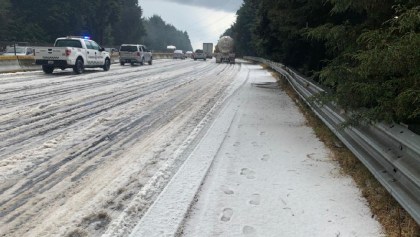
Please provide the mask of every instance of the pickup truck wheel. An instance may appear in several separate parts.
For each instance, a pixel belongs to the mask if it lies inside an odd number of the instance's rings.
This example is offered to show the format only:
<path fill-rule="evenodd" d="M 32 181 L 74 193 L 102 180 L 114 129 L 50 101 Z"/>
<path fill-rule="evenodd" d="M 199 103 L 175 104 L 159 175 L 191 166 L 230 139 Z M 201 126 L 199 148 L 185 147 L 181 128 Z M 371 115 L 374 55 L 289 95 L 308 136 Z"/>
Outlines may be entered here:
<path fill-rule="evenodd" d="M 106 59 L 104 65 L 103 64 L 103 69 L 104 71 L 108 71 L 110 68 L 110 66 L 111 64 L 109 59 Z"/>
<path fill-rule="evenodd" d="M 80 59 L 77 59 L 74 67 L 73 70 L 76 74 L 80 74 L 83 73 L 84 69 L 84 65 L 83 60 L 79 58 Z"/>
<path fill-rule="evenodd" d="M 126 64 L 124 62 L 120 62 L 120 65 L 123 66 Z"/>
<path fill-rule="evenodd" d="M 148 63 L 150 65 L 152 65 L 152 57 Z"/>
<path fill-rule="evenodd" d="M 44 72 L 44 73 L 48 74 L 52 74 L 54 69 L 54 67 L 48 66 L 47 65 L 43 65 L 42 68 L 42 69 Z"/>

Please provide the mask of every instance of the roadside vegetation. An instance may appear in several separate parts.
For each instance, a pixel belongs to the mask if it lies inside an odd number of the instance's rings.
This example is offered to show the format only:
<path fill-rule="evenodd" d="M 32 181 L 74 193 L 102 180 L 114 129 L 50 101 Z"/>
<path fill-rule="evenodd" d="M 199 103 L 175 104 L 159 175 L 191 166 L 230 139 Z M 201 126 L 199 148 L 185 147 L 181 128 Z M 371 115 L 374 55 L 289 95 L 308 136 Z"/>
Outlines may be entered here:
<path fill-rule="evenodd" d="M 159 16 L 154 16 L 149 19 L 143 18 L 143 12 L 138 0 L 87 0 L 73 1 L 51 0 L 47 1 L 43 0 L 20 1 L 14 0 L 0 0 L 0 43 L 27 42 L 30 44 L 52 44 L 56 38 L 70 35 L 77 36 L 89 36 L 94 40 L 104 46 L 118 46 L 124 43 L 142 43 L 147 42 L 152 45 L 147 45 L 150 49 L 162 51 L 166 50 L 166 45 L 174 45 L 185 50 L 191 49 L 191 43 L 187 32 L 177 30 L 174 26 L 166 24 Z"/>
<path fill-rule="evenodd" d="M 324 96 L 335 101 L 343 108 L 353 113 L 354 124 L 364 121 L 369 122 L 381 121 L 403 123 L 413 130 L 420 133 L 420 7 L 417 0 L 375 0 L 371 1 L 359 0 L 245 0 L 238 12 L 237 22 L 224 33 L 235 39 L 237 54 L 262 57 L 279 62 L 296 69 L 327 87 L 332 92 Z"/>
<path fill-rule="evenodd" d="M 167 45 L 174 45 L 178 49 L 185 51 L 193 51 L 192 46 L 187 32 L 178 30 L 172 25 L 165 22 L 161 17 L 157 15 L 153 15 L 151 18 L 145 19 L 144 23 L 147 34 L 144 40 L 145 44 L 150 48 L 163 52 L 167 50 Z"/>

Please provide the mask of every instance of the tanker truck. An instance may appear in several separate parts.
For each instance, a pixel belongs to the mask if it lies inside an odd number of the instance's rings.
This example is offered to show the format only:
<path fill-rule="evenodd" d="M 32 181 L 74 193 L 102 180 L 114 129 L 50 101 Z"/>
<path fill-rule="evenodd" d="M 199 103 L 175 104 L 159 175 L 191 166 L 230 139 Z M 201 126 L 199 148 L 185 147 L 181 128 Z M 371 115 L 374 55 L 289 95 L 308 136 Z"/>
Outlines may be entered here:
<path fill-rule="evenodd" d="M 219 40 L 216 46 L 216 52 L 217 50 L 216 57 L 216 63 L 220 63 L 225 62 L 232 64 L 235 64 L 234 42 L 232 38 L 228 36 L 222 36 Z"/>

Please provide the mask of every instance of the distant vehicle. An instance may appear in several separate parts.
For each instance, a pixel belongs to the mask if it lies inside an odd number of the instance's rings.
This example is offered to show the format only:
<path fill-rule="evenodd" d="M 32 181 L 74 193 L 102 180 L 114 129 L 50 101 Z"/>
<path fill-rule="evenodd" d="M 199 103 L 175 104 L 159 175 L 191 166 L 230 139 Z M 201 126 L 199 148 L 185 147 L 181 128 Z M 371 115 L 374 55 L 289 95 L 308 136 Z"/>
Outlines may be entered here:
<path fill-rule="evenodd" d="M 192 58 L 193 52 L 191 51 L 186 51 L 185 55 L 187 56 L 185 57 Z"/>
<path fill-rule="evenodd" d="M 205 52 L 203 50 L 199 49 L 197 49 L 193 54 L 193 58 L 194 60 L 203 59 L 205 61 L 206 61 L 206 57 L 207 59 Z"/>
<path fill-rule="evenodd" d="M 109 52 L 110 54 L 114 53 L 118 53 L 118 49 L 114 48 L 105 48 L 105 51 Z"/>
<path fill-rule="evenodd" d="M 206 54 L 206 57 L 212 59 L 213 57 L 213 43 L 203 43 L 203 50 Z"/>
<path fill-rule="evenodd" d="M 6 50 L 3 54 L 5 56 L 12 56 L 16 55 L 20 56 L 27 55 L 32 55 L 33 53 L 33 48 L 24 46 L 8 46 L 7 45 Z"/>
<path fill-rule="evenodd" d="M 183 52 L 182 50 L 175 50 L 173 54 L 173 59 L 185 59 L 186 57 L 186 56 Z"/>
<path fill-rule="evenodd" d="M 67 68 L 73 68 L 73 71 L 77 74 L 83 73 L 85 68 L 90 68 L 99 67 L 106 71 L 110 69 L 111 62 L 109 53 L 105 51 L 105 49 L 99 46 L 96 42 L 85 37 L 73 36 L 69 36 L 67 37 L 57 38 L 53 47 L 35 47 L 34 52 L 35 63 L 42 66 L 43 71 L 48 74 L 51 74 L 55 68 L 59 68 L 63 70 Z"/>
<path fill-rule="evenodd" d="M 216 46 L 218 51 L 215 56 L 216 56 L 216 63 L 220 63 L 225 62 L 232 64 L 235 64 L 234 42 L 232 38 L 228 36 L 224 36 L 219 39 L 217 46 Z"/>
<path fill-rule="evenodd" d="M 167 48 L 168 51 L 172 51 L 176 50 L 176 46 L 170 45 L 168 45 Z"/>
<path fill-rule="evenodd" d="M 125 65 L 125 63 L 131 63 L 131 65 L 134 65 L 138 63 L 138 64 L 143 65 L 147 62 L 149 65 L 153 65 L 152 64 L 153 59 L 152 52 L 146 48 L 146 46 L 138 44 L 122 44 L 119 51 L 120 59 L 120 65 Z"/>

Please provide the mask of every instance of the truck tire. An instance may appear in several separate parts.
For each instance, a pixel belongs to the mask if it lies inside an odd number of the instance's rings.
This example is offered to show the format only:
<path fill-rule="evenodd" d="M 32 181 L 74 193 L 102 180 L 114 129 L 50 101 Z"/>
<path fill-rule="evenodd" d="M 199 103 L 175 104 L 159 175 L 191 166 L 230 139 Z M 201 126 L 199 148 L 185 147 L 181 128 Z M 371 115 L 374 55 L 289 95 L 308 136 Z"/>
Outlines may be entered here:
<path fill-rule="evenodd" d="M 74 68 L 73 66 L 73 71 L 77 74 L 79 74 L 83 73 L 84 69 L 84 63 L 82 59 L 80 58 L 79 57 L 76 61 Z"/>
<path fill-rule="evenodd" d="M 104 72 L 105 71 L 109 71 L 111 64 L 109 59 L 106 59 L 104 64 L 103 67 Z"/>
<path fill-rule="evenodd" d="M 120 62 L 120 65 L 123 66 L 125 65 L 125 62 Z"/>
<path fill-rule="evenodd" d="M 150 58 L 150 61 L 147 63 L 150 65 L 152 65 L 152 60 L 154 59 Z"/>
<path fill-rule="evenodd" d="M 42 69 L 44 72 L 44 73 L 48 74 L 52 74 L 54 69 L 54 67 L 46 65 L 44 65 L 43 64 Z"/>

